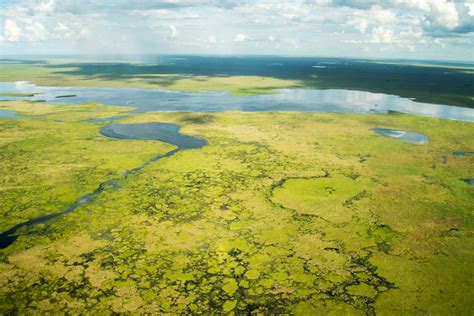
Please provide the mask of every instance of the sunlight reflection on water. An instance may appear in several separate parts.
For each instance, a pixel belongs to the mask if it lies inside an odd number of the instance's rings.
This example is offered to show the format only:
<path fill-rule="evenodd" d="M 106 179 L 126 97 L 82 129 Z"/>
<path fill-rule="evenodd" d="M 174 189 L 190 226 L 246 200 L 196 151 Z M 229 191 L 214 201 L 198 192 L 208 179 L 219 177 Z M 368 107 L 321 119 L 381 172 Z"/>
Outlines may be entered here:
<path fill-rule="evenodd" d="M 474 121 L 474 109 L 451 106 L 417 102 L 411 99 L 387 94 L 339 89 L 318 90 L 314 89 L 279 89 L 278 93 L 252 96 L 233 96 L 221 91 L 211 91 L 195 92 L 148 89 L 76 87 L 51 87 L 37 86 L 29 82 L 0 82 L 0 92 L 23 93 L 38 93 L 32 97 L 24 97 L 2 96 L 0 100 L 18 100 L 45 101 L 49 103 L 66 104 L 79 104 L 89 102 L 100 102 L 108 105 L 131 106 L 136 108 L 135 113 L 140 113 L 152 111 L 181 111 L 206 112 L 235 110 L 250 111 L 291 111 L 314 112 L 363 113 L 385 113 L 392 111 L 443 118 L 470 121 Z M 74 97 L 58 98 L 62 95 L 75 95 Z"/>

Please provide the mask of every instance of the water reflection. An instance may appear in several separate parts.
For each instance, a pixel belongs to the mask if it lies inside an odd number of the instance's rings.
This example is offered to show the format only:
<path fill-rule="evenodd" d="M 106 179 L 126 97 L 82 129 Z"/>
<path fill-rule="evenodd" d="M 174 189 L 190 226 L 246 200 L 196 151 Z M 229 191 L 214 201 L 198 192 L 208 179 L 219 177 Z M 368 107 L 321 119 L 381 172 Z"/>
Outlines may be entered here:
<path fill-rule="evenodd" d="M 462 157 L 468 155 L 474 155 L 474 152 L 464 152 L 456 151 L 458 152 L 453 152 L 454 157 L 455 156 Z"/>
<path fill-rule="evenodd" d="M 114 138 L 136 140 L 157 140 L 169 143 L 175 145 L 180 149 L 187 149 L 200 148 L 206 145 L 207 141 L 203 139 L 191 136 L 181 134 L 179 131 L 180 127 L 178 125 L 166 123 L 138 123 L 134 124 L 113 124 L 103 127 L 100 131 L 103 135 Z"/>
<path fill-rule="evenodd" d="M 0 109 L 0 118 L 21 118 L 21 116 L 18 116 L 15 111 Z"/>
<path fill-rule="evenodd" d="M 412 131 L 397 130 L 382 128 L 373 128 L 372 130 L 376 133 L 384 137 L 392 138 L 393 139 L 404 142 L 416 144 L 420 145 L 428 143 L 429 141 L 428 137 L 418 132 Z"/>
<path fill-rule="evenodd" d="M 66 104 L 78 104 L 90 102 L 100 102 L 108 105 L 131 106 L 137 108 L 132 112 L 139 113 L 154 111 L 181 111 L 206 112 L 235 110 L 250 111 L 292 111 L 315 112 L 364 113 L 386 113 L 390 111 L 395 111 L 413 114 L 468 121 L 474 121 L 474 109 L 416 102 L 408 98 L 378 93 L 337 89 L 320 90 L 310 89 L 281 89 L 278 93 L 274 94 L 251 96 L 231 96 L 225 92 L 215 91 L 206 91 L 197 93 L 191 92 L 158 90 L 154 89 L 104 88 L 82 87 L 44 87 L 25 82 L 2 82 L 0 86 L 0 92 L 31 93 L 38 93 L 32 97 L 23 97 L 1 96 L 0 100 L 28 100 L 33 101 L 44 100 L 49 103 Z M 56 98 L 62 95 L 75 95 L 74 97 L 62 98 Z"/>
<path fill-rule="evenodd" d="M 474 185 L 474 179 L 468 178 L 466 179 L 462 179 L 462 181 L 463 181 L 470 185 Z"/>
<path fill-rule="evenodd" d="M 200 148 L 207 145 L 207 140 L 191 136 L 184 135 L 179 132 L 181 126 L 167 123 L 142 123 L 140 124 L 113 124 L 106 126 L 101 129 L 101 133 L 106 136 L 121 139 L 160 140 L 177 146 L 177 148 L 163 154 L 158 155 L 145 162 L 141 165 L 125 172 L 123 178 L 127 178 L 129 175 L 137 173 L 150 164 L 164 158 L 169 157 L 184 149 Z M 76 199 L 76 201 L 65 210 L 55 213 L 31 219 L 25 222 L 18 224 L 6 231 L 0 234 L 0 249 L 4 249 L 14 243 L 21 234 L 22 230 L 39 224 L 44 223 L 74 211 L 82 206 L 92 202 L 103 192 L 108 189 L 116 190 L 120 189 L 119 178 L 113 178 L 102 183 L 93 191 Z"/>

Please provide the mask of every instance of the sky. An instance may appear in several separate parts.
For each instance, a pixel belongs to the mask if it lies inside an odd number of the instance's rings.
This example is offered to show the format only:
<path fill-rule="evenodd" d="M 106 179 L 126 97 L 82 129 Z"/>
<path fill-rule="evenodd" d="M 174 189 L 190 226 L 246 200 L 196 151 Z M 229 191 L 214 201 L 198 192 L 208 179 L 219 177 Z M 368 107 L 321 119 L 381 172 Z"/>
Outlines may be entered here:
<path fill-rule="evenodd" d="M 0 55 L 66 54 L 83 55 L 177 54 L 319 56 L 371 58 L 397 58 L 474 61 L 474 0 L 296 0 L 292 1 L 196 0 L 0 0 Z"/>

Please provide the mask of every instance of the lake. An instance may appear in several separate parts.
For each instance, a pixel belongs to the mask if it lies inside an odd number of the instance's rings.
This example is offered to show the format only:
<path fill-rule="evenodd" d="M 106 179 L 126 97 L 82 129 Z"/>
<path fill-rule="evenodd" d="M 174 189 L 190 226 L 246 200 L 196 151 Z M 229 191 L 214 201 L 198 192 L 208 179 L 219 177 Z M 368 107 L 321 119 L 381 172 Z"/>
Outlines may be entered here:
<path fill-rule="evenodd" d="M 9 110 L 0 109 L 0 118 L 19 118 L 22 116 L 18 116 L 15 111 Z"/>
<path fill-rule="evenodd" d="M 108 137 L 121 139 L 144 140 L 157 140 L 172 144 L 178 147 L 178 149 L 190 149 L 204 147 L 208 143 L 203 139 L 178 133 L 180 128 L 178 125 L 166 123 L 139 123 L 137 124 L 112 124 L 101 128 L 100 133 Z"/>
<path fill-rule="evenodd" d="M 235 110 L 260 112 L 267 111 L 331 112 L 342 113 L 388 113 L 388 111 L 395 111 L 412 114 L 474 122 L 474 109 L 443 105 L 417 102 L 411 99 L 388 94 L 338 89 L 319 90 L 315 89 L 281 89 L 274 94 L 250 96 L 232 96 L 222 91 L 215 91 L 193 92 L 150 89 L 75 87 L 54 87 L 38 86 L 28 82 L 0 82 L 0 93 L 38 93 L 31 97 L 0 96 L 0 100 L 18 100 L 43 101 L 54 104 L 82 104 L 88 102 L 99 102 L 107 105 L 128 106 L 136 108 L 133 113 L 164 111 L 215 112 Z"/>
<path fill-rule="evenodd" d="M 403 142 L 411 143 L 419 145 L 427 144 L 429 142 L 429 138 L 427 136 L 415 131 L 410 131 L 398 130 L 382 128 L 373 128 L 372 131 L 381 136 L 389 138 Z"/>

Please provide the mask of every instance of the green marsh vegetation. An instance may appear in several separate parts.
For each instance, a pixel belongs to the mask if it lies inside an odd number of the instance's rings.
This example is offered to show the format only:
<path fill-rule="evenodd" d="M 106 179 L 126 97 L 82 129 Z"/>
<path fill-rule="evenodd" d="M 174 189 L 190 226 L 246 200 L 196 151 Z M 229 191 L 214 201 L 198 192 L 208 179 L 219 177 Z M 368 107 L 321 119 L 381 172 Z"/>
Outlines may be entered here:
<path fill-rule="evenodd" d="M 105 191 L 93 201 L 64 216 L 23 230 L 15 243 L 0 251 L 0 312 L 5 313 L 89 312 L 160 313 L 207 313 L 382 314 L 450 314 L 471 315 L 473 308 L 473 187 L 459 179 L 472 177 L 474 156 L 453 156 L 454 151 L 471 151 L 474 146 L 474 124 L 401 114 L 365 115 L 311 113 L 169 113 L 131 114 L 118 123 L 166 122 L 182 125 L 181 133 L 206 138 L 210 144 L 200 149 L 183 151 L 145 167 L 140 172 L 119 180 L 120 190 Z M 62 211 L 78 197 L 93 190 L 99 183 L 140 165 L 155 155 L 173 150 L 173 146 L 156 141 L 121 140 L 107 138 L 98 132 L 108 122 L 88 123 L 82 120 L 120 115 L 128 108 L 88 104 L 81 106 L 56 106 L 23 102 L 2 102 L 1 107 L 30 116 L 20 119 L 0 119 L 1 142 L 0 147 L 2 181 L 0 185 L 2 232 L 17 223 L 39 216 Z M 418 131 L 429 137 L 430 143 L 423 145 L 408 144 L 379 136 L 369 129 L 376 127 Z"/>
<path fill-rule="evenodd" d="M 325 58 L 245 57 L 247 58 L 223 57 L 185 56 L 178 60 L 166 56 L 162 56 L 153 63 L 79 62 L 63 60 L 25 60 L 3 59 L 0 64 L 0 81 L 17 81 L 28 80 L 40 85 L 63 86 L 156 88 L 192 91 L 215 90 L 224 90 L 233 95 L 251 95 L 275 92 L 275 89 L 288 88 L 345 89 L 398 95 L 402 97 L 413 98 L 421 102 L 451 105 L 474 108 L 472 73 L 474 68 L 471 64 L 456 64 L 444 63 L 361 60 Z"/>
<path fill-rule="evenodd" d="M 32 218 L 58 212 L 74 202 L 79 197 L 94 190 L 99 183 L 118 175 L 161 152 L 166 152 L 171 146 L 166 144 L 139 142 L 127 143 L 114 141 L 97 135 L 97 128 L 92 124 L 83 124 L 81 120 L 118 114 L 128 109 L 126 108 L 103 107 L 95 104 L 70 107 L 55 107 L 16 102 L 4 102 L 1 107 L 18 110 L 21 114 L 34 115 L 35 119 L 3 120 L 0 129 L 1 137 L 2 173 L 2 187 L 0 195 L 2 200 L 2 219 L 0 223 L 1 231 Z"/>
<path fill-rule="evenodd" d="M 19 97 L 32 97 L 36 95 L 33 93 L 13 93 L 9 92 L 7 93 L 0 93 L 0 96 L 4 96 Z"/>

